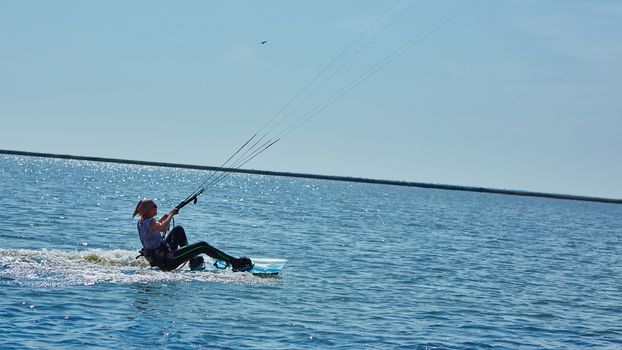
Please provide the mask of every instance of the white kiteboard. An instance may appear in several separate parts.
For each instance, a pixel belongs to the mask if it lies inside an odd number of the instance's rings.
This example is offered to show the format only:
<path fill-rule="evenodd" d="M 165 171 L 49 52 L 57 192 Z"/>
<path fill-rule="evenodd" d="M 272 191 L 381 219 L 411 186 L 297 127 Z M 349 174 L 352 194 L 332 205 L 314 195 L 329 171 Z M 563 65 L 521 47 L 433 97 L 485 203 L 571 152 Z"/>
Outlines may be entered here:
<path fill-rule="evenodd" d="M 266 258 L 253 258 L 251 259 L 254 264 L 253 268 L 249 272 L 255 275 L 260 276 L 275 276 L 279 274 L 283 269 L 287 261 L 286 259 Z"/>
<path fill-rule="evenodd" d="M 270 258 L 251 258 L 253 265 L 252 269 L 245 271 L 256 276 L 265 277 L 272 277 L 276 276 L 281 273 L 287 261 L 286 259 Z M 206 261 L 204 269 L 208 270 L 219 269 L 230 269 L 230 266 L 227 266 L 223 261 L 219 261 L 213 262 Z"/>

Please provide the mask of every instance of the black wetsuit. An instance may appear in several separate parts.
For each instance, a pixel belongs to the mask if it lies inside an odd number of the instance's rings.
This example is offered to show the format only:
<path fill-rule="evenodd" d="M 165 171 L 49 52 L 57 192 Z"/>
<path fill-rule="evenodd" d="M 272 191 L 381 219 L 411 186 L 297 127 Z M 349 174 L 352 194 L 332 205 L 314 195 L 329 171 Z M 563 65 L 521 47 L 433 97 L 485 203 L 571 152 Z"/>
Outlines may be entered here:
<path fill-rule="evenodd" d="M 183 227 L 179 226 L 175 226 L 167 235 L 164 242 L 157 248 L 153 250 L 145 250 L 141 251 L 152 266 L 156 266 L 165 271 L 173 270 L 194 258 L 200 254 L 206 254 L 214 259 L 221 260 L 230 265 L 236 266 L 240 260 L 223 252 L 203 241 L 191 244 L 189 244 Z"/>

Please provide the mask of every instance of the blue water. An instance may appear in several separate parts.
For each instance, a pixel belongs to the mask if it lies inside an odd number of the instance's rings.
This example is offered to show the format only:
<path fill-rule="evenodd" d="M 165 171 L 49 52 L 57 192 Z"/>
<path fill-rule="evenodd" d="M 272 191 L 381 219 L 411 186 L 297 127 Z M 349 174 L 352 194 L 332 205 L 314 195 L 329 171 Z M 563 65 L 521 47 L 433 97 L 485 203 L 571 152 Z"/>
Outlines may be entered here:
<path fill-rule="evenodd" d="M 171 274 L 149 269 L 142 260 L 134 260 L 139 244 L 131 214 L 140 196 L 156 197 L 161 212 L 176 205 L 207 176 L 202 171 L 0 155 L 0 348 L 115 348 L 224 349 L 371 348 L 376 349 L 563 348 L 622 348 L 622 205 L 339 182 L 234 174 L 203 195 L 197 204 L 184 208 L 175 223 L 185 226 L 191 241 L 204 240 L 234 255 L 289 259 L 279 278 L 260 278 L 245 273 L 176 271 Z"/>

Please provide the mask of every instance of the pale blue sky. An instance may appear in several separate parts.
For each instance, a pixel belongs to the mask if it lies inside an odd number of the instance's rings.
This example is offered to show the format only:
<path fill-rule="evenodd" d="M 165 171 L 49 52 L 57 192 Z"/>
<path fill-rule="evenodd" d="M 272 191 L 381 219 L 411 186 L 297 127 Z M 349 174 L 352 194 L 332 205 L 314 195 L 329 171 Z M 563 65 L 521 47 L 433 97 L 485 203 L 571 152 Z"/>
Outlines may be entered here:
<path fill-rule="evenodd" d="M 254 169 L 300 172 L 622 198 L 622 2 L 550 0 L 492 1 L 473 0 L 465 11 L 244 167 Z M 394 1 L 0 1 L 0 149 L 6 149 L 219 166 L 240 145 L 274 115 Z M 462 1 L 432 1 L 420 0 L 300 108 L 317 106 L 368 68 L 416 36 Z M 380 23 L 387 23 L 413 2 L 403 0 Z"/>

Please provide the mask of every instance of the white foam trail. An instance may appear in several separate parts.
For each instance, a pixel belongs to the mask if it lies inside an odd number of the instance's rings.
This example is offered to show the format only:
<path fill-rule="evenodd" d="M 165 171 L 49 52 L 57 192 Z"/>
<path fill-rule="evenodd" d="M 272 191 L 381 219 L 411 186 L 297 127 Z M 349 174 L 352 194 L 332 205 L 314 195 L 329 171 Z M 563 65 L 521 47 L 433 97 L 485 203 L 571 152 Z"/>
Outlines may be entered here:
<path fill-rule="evenodd" d="M 258 278 L 246 273 L 235 273 L 228 270 L 191 272 L 187 268 L 170 272 L 163 272 L 156 269 L 150 269 L 145 259 L 134 259 L 139 254 L 135 251 L 117 249 L 113 250 L 106 250 L 96 249 L 70 252 L 44 249 L 38 250 L 0 249 L 0 283 L 14 284 L 35 287 L 57 287 L 71 285 L 91 285 L 101 283 L 126 284 L 180 281 L 205 281 L 235 283 L 272 283 L 268 280 Z"/>

